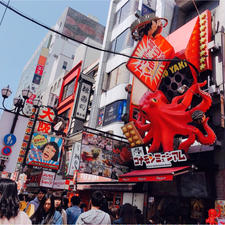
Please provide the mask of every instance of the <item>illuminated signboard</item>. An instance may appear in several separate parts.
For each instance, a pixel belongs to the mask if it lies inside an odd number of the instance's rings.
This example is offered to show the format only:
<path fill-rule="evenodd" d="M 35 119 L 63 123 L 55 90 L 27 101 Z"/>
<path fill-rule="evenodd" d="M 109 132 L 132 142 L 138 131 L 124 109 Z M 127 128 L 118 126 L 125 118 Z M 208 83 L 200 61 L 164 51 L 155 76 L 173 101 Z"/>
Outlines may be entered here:
<path fill-rule="evenodd" d="M 61 151 L 62 143 L 62 138 L 54 137 L 37 133 L 34 133 L 33 136 L 30 148 L 27 159 L 26 160 L 26 164 L 29 165 L 41 167 L 48 168 L 55 170 L 59 169 L 59 163 Z"/>
<path fill-rule="evenodd" d="M 166 69 L 167 62 L 157 61 L 149 61 L 131 58 L 130 58 L 127 64 L 127 68 L 141 81 L 149 88 L 153 91 L 155 91 L 158 87 L 160 83 L 165 67 Z M 149 59 L 168 59 L 173 57 L 174 56 L 174 52 L 173 48 L 165 38 L 160 35 L 158 35 L 154 38 L 144 35 L 142 39 L 139 42 L 132 55 L 132 57 L 142 58 Z"/>

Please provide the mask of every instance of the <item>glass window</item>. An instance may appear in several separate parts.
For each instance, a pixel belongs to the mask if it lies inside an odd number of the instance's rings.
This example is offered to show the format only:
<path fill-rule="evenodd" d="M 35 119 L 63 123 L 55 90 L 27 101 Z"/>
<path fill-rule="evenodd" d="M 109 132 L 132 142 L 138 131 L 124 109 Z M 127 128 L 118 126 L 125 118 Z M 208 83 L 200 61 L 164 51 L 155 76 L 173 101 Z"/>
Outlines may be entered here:
<path fill-rule="evenodd" d="M 115 50 L 116 52 L 120 52 L 121 51 L 127 47 L 132 47 L 134 42 L 132 38 L 131 37 L 130 30 L 129 28 L 127 29 L 116 38 L 116 43 Z"/>
<path fill-rule="evenodd" d="M 70 108 L 68 109 L 59 115 L 59 117 L 65 118 L 69 118 L 69 116 Z"/>
<path fill-rule="evenodd" d="M 109 90 L 118 85 L 124 83 L 128 83 L 129 81 L 129 72 L 126 67 L 126 64 L 125 63 L 121 65 L 109 73 L 109 75 L 107 87 L 108 87 L 107 89 Z"/>
<path fill-rule="evenodd" d="M 121 13 L 119 21 L 119 23 L 123 22 L 130 14 L 131 16 L 130 8 L 131 10 L 131 2 L 133 1 L 128 1 L 121 9 Z"/>
<path fill-rule="evenodd" d="M 63 100 L 69 96 L 73 94 L 74 90 L 75 83 L 75 79 L 71 81 L 71 82 L 64 86 L 63 93 L 63 95 L 62 100 Z"/>
<path fill-rule="evenodd" d="M 68 68 L 67 67 L 68 62 L 64 61 L 63 64 L 62 68 L 64 69 Z"/>
<path fill-rule="evenodd" d="M 57 86 L 57 88 L 59 88 L 61 83 L 61 79 L 59 79 Z"/>
<path fill-rule="evenodd" d="M 114 18 L 113 26 L 117 25 L 118 24 L 119 24 L 120 17 L 121 11 L 121 9 L 117 11 Z"/>
<path fill-rule="evenodd" d="M 123 22 L 128 16 L 132 14 L 137 10 L 138 10 L 139 0 L 130 0 L 126 2 L 116 13 L 114 19 L 113 25 L 114 27 L 119 24 Z"/>

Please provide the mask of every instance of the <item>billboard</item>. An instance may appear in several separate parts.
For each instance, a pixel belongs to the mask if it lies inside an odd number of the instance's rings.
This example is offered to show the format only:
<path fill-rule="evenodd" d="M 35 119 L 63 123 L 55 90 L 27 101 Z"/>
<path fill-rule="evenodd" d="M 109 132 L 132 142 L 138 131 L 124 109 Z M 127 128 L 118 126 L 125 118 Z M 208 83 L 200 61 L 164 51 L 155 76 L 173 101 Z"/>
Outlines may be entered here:
<path fill-rule="evenodd" d="M 128 166 L 131 161 L 132 163 L 132 155 L 130 151 L 128 143 L 117 140 L 97 134 L 95 134 L 88 132 L 83 132 L 81 145 L 81 150 L 80 167 L 79 171 L 83 173 L 91 174 L 110 178 L 117 179 L 120 175 L 129 171 L 129 167 Z"/>
<path fill-rule="evenodd" d="M 63 141 L 62 138 L 55 137 L 43 134 L 38 133 L 34 133 L 33 136 L 30 149 L 26 160 L 26 164 L 29 165 L 41 167 L 56 170 L 59 168 L 59 164 L 61 152 L 62 144 Z"/>
<path fill-rule="evenodd" d="M 126 106 L 127 104 L 126 100 L 118 100 L 100 109 L 99 108 L 98 121 L 97 126 L 105 126 L 114 122 L 121 121 L 122 119 L 122 115 L 125 114 L 126 110 Z"/>
<path fill-rule="evenodd" d="M 134 58 L 130 58 L 127 64 L 128 70 L 132 72 L 141 82 L 147 86 L 150 90 L 155 91 L 158 87 L 161 81 L 164 70 L 168 63 L 164 61 L 151 61 L 141 60 Z M 174 54 L 174 49 L 166 39 L 162 35 L 157 35 L 154 39 L 145 35 L 138 43 L 134 51 L 133 52 L 132 57 L 142 58 L 149 59 L 147 58 L 156 59 L 168 59 L 173 58 Z"/>
<path fill-rule="evenodd" d="M 44 68 L 47 60 L 48 54 L 48 50 L 49 52 L 48 48 L 42 48 L 41 53 L 39 57 L 38 62 L 36 66 L 34 76 L 32 82 L 33 83 L 37 85 L 40 85 L 42 75 L 43 75 Z"/>
<path fill-rule="evenodd" d="M 69 8 L 68 11 L 62 33 L 70 37 L 82 42 L 88 37 L 100 43 L 102 43 L 103 42 L 105 27 L 102 25 L 90 18 L 86 16 L 71 8 Z"/>

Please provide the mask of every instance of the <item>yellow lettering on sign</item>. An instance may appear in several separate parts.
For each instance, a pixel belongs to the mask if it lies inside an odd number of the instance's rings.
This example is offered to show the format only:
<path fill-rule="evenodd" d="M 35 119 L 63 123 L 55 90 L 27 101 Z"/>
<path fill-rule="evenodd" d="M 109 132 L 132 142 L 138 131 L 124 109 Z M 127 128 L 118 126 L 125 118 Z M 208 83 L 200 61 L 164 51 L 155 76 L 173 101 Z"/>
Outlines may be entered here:
<path fill-rule="evenodd" d="M 33 138 L 32 142 L 34 146 L 41 146 L 47 143 L 47 138 L 45 138 L 45 136 L 39 134 Z"/>

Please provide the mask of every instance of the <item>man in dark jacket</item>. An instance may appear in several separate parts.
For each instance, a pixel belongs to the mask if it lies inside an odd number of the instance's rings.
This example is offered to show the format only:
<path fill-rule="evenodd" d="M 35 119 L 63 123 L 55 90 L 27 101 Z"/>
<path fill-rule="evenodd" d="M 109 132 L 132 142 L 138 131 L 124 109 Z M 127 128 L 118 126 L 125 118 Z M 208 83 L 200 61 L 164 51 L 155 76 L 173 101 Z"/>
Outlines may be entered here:
<path fill-rule="evenodd" d="M 91 224 L 95 225 L 100 224 L 111 224 L 111 220 L 109 214 L 104 212 L 105 211 L 100 210 L 100 207 L 103 200 L 103 196 L 102 192 L 98 191 L 96 191 L 92 194 L 91 201 L 91 209 L 83 213 L 79 216 L 77 220 L 76 225 L 82 225 L 87 224 L 91 225 Z"/>

